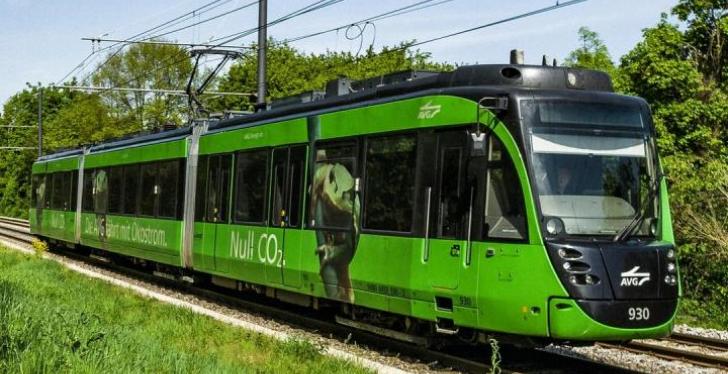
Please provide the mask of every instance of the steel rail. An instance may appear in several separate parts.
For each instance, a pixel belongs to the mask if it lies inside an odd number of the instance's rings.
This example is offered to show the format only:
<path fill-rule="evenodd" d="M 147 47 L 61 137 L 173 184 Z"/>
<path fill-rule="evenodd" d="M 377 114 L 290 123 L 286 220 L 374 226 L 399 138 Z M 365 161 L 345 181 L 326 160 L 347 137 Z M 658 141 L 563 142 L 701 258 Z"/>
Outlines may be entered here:
<path fill-rule="evenodd" d="M 664 339 L 664 340 L 680 344 L 695 346 L 718 351 L 728 351 L 728 341 L 714 338 L 700 336 L 691 334 L 679 333 L 674 332 L 669 337 Z"/>
<path fill-rule="evenodd" d="M 728 358 L 691 351 L 674 348 L 655 344 L 638 341 L 633 341 L 621 344 L 605 343 L 597 343 L 597 345 L 607 348 L 625 350 L 633 353 L 646 354 L 672 361 L 677 361 L 684 362 L 703 367 L 723 369 L 728 369 Z"/>

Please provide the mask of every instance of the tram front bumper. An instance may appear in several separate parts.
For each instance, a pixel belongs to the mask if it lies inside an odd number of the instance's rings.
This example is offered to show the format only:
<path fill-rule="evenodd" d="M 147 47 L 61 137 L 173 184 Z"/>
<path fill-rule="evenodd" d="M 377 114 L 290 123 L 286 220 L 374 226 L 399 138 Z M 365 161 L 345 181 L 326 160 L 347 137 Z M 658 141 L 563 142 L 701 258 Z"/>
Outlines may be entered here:
<path fill-rule="evenodd" d="M 667 300 L 656 300 L 637 303 L 633 301 L 578 301 L 566 298 L 551 298 L 549 302 L 549 330 L 551 338 L 562 340 L 597 341 L 618 341 L 648 338 L 661 338 L 667 336 L 671 333 L 677 308 L 677 299 Z M 636 321 L 638 313 L 628 313 L 629 308 L 649 308 L 652 314 L 648 316 L 647 321 Z M 598 321 L 591 317 L 584 309 L 590 310 L 590 314 L 596 313 L 602 320 L 606 319 L 618 326 L 613 326 Z M 633 315 L 632 321 L 628 319 Z"/>

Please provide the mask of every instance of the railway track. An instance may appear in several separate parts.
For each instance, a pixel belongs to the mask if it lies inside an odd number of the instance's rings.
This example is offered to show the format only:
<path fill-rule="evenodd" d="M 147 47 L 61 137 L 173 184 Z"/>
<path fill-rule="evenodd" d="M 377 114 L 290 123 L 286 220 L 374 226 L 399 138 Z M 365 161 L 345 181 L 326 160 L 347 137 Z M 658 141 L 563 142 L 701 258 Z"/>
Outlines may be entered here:
<path fill-rule="evenodd" d="M 144 281 L 165 288 L 189 293 L 206 300 L 283 321 L 299 328 L 371 348 L 424 362 L 431 366 L 475 373 L 490 372 L 491 368 L 488 362 L 491 354 L 482 347 L 448 347 L 442 351 L 391 339 L 365 331 L 354 329 L 335 323 L 332 315 L 327 318 L 318 311 L 314 314 L 310 309 L 296 307 L 260 296 L 240 293 L 208 285 L 200 287 L 157 276 L 150 272 L 117 264 L 111 261 L 85 256 L 73 251 L 57 250 L 57 254 L 120 274 Z M 561 373 L 577 373 L 588 372 L 592 374 L 602 373 L 631 372 L 626 369 L 581 358 L 565 356 L 554 353 L 531 349 L 521 349 L 507 346 L 501 348 L 502 361 L 501 373 L 527 373 L 538 372 Z M 714 356 L 700 360 L 694 352 L 682 352 L 682 357 L 676 352 L 671 356 L 663 350 L 659 355 L 655 349 L 648 352 L 648 344 L 652 350 L 652 344 L 634 342 L 626 345 L 600 344 L 605 347 L 623 349 L 635 352 L 652 354 L 664 358 L 680 360 L 703 366 L 725 368 L 725 360 Z M 31 244 L 35 238 L 31 235 L 28 221 L 0 217 L 0 238 L 24 244 Z M 677 334 L 671 339 L 682 344 L 699 345 L 706 348 L 728 350 L 728 342 L 705 339 L 692 335 Z"/>
<path fill-rule="evenodd" d="M 728 370 L 728 341 L 687 334 L 678 333 L 673 333 L 670 337 L 659 340 L 669 345 L 658 344 L 640 341 L 633 341 L 623 344 L 601 343 L 597 343 L 598 345 L 606 348 L 621 349 L 640 354 L 646 354 L 673 361 L 680 361 L 703 367 Z M 707 350 L 712 352 L 710 353 L 700 352 L 694 348 L 698 348 L 703 351 Z M 688 349 L 674 347 L 677 345 Z"/>

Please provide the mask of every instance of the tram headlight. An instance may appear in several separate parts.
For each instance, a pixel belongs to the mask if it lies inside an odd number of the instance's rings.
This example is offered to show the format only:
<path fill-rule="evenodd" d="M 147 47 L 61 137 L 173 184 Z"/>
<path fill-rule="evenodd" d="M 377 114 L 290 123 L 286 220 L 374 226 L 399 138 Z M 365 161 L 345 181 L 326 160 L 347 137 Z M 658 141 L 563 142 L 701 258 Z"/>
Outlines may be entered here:
<path fill-rule="evenodd" d="M 559 218 L 553 217 L 548 219 L 546 222 L 546 229 L 547 233 L 553 236 L 560 234 L 564 231 L 564 224 L 562 220 Z"/>
<path fill-rule="evenodd" d="M 672 286 L 676 285 L 677 281 L 677 277 L 674 275 L 667 275 L 664 280 L 666 284 Z"/>
<path fill-rule="evenodd" d="M 667 267 L 667 271 L 670 273 L 674 273 L 676 269 L 676 267 L 674 263 L 668 263 Z"/>
<path fill-rule="evenodd" d="M 666 255 L 668 259 L 674 259 L 675 257 L 675 253 L 674 249 L 669 249 Z"/>

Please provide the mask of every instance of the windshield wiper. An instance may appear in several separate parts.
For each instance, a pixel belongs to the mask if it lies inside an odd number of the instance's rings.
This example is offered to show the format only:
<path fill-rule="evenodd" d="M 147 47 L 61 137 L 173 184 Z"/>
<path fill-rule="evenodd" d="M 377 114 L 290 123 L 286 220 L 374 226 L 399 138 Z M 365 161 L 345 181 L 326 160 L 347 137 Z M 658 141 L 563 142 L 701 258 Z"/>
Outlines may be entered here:
<path fill-rule="evenodd" d="M 614 236 L 613 241 L 619 242 L 623 241 L 632 236 L 636 228 L 639 228 L 644 220 L 647 209 L 653 202 L 656 196 L 661 181 L 664 176 L 662 173 L 658 173 L 655 177 L 647 196 L 644 204 L 641 204 L 638 211 L 629 223 L 618 233 Z"/>

